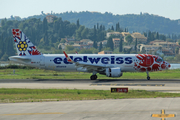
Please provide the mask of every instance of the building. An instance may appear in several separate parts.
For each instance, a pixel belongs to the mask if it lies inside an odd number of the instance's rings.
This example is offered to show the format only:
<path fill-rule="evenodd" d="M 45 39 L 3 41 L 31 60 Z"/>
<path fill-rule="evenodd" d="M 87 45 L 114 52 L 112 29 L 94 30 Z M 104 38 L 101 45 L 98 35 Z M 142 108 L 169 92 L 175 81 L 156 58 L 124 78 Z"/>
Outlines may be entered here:
<path fill-rule="evenodd" d="M 166 42 L 164 40 L 160 40 L 156 39 L 156 40 L 150 42 L 149 44 L 152 45 L 157 42 Z"/>
<path fill-rule="evenodd" d="M 131 36 L 133 37 L 133 41 L 136 41 L 137 38 L 137 42 L 142 43 L 146 43 L 147 41 L 147 37 L 146 37 L 140 33 L 136 32 L 134 33 L 132 33 Z"/>
<path fill-rule="evenodd" d="M 64 38 L 68 44 L 70 42 L 75 42 L 75 39 L 73 38 Z"/>
<path fill-rule="evenodd" d="M 175 54 L 173 53 L 174 52 L 168 49 L 162 49 L 162 53 L 164 54 L 164 57 L 175 57 Z"/>
<path fill-rule="evenodd" d="M 153 45 L 160 45 L 164 48 L 172 48 L 176 45 L 178 45 L 174 42 L 154 42 Z"/>
<path fill-rule="evenodd" d="M 107 40 L 104 40 L 102 41 L 97 43 L 98 47 L 99 46 L 101 42 L 102 42 L 102 47 L 105 47 L 107 44 Z"/>
<path fill-rule="evenodd" d="M 140 52 L 142 52 L 144 49 L 146 52 L 147 53 L 154 52 L 160 49 L 162 49 L 162 46 L 160 45 L 147 45 L 141 44 L 140 48 Z"/>
<path fill-rule="evenodd" d="M 124 38 L 128 35 L 130 35 L 130 33 L 128 32 L 121 32 L 123 38 Z"/>
<path fill-rule="evenodd" d="M 112 54 L 112 51 L 100 51 L 102 52 L 98 52 L 98 54 Z"/>
<path fill-rule="evenodd" d="M 82 47 L 82 46 L 78 44 L 74 44 L 72 45 L 74 48 L 81 49 Z"/>
<path fill-rule="evenodd" d="M 119 48 L 120 40 L 119 38 L 114 38 L 112 39 L 114 46 L 114 48 Z"/>
<path fill-rule="evenodd" d="M 93 44 L 93 41 L 89 39 L 83 39 L 81 40 L 80 41 L 80 45 L 84 45 Z"/>
<path fill-rule="evenodd" d="M 48 23 L 52 23 L 54 20 L 54 18 L 58 18 L 56 16 L 52 15 L 47 15 L 46 18 Z"/>
<path fill-rule="evenodd" d="M 60 48 L 61 46 L 62 50 L 64 50 L 67 45 L 70 45 L 67 43 L 59 43 L 58 48 Z"/>
<path fill-rule="evenodd" d="M 120 32 L 107 32 L 106 35 L 107 39 L 108 38 L 112 35 L 119 37 L 119 38 L 123 36 L 122 35 Z"/>
<path fill-rule="evenodd" d="M 130 45 L 131 46 L 123 46 L 124 51 L 125 50 L 134 49 L 134 46 Z"/>
<path fill-rule="evenodd" d="M 81 45 L 80 44 L 81 48 L 88 49 L 93 48 L 93 44 L 89 44 L 87 45 Z"/>

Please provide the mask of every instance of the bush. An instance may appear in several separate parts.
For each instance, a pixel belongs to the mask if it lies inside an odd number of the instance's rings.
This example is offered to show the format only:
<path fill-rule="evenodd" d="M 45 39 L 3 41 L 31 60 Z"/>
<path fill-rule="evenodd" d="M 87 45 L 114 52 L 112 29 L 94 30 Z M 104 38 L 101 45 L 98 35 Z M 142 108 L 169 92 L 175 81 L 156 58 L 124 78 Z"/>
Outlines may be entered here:
<path fill-rule="evenodd" d="M 0 69 L 35 69 L 35 67 L 26 66 L 20 65 L 8 65 L 6 66 L 0 66 Z"/>

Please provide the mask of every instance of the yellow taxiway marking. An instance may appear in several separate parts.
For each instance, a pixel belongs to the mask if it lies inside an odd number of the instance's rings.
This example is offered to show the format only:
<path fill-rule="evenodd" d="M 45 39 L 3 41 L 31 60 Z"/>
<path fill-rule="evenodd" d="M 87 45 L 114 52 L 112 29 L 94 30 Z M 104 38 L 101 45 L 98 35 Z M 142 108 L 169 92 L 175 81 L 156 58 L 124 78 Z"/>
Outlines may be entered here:
<path fill-rule="evenodd" d="M 161 114 L 153 114 L 150 116 L 154 117 L 161 118 L 161 120 L 166 120 L 163 118 L 175 117 L 177 115 L 173 114 L 165 114 L 165 110 L 163 110 L 162 109 Z"/>
<path fill-rule="evenodd" d="M 23 113 L 9 114 L 0 114 L 4 116 L 18 115 L 35 115 L 48 114 L 66 114 L 64 113 L 59 112 L 56 112 L 52 113 Z"/>

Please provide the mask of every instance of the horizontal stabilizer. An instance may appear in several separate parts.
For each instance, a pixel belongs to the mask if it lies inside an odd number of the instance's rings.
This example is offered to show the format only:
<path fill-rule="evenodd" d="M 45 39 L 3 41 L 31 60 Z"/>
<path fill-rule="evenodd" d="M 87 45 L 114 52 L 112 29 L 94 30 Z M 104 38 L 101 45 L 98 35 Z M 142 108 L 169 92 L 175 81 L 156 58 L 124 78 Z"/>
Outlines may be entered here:
<path fill-rule="evenodd" d="M 19 57 L 13 56 L 8 58 L 13 61 L 25 62 L 26 64 L 27 62 L 31 62 L 31 59 L 29 58 Z"/>

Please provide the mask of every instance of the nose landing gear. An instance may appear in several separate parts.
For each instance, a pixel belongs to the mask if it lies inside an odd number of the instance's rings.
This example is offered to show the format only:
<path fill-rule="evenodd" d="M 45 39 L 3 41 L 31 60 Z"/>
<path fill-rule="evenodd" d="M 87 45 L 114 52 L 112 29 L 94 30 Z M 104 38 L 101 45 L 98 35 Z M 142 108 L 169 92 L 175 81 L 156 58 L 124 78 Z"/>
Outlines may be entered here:
<path fill-rule="evenodd" d="M 148 71 L 146 72 L 147 74 L 147 80 L 150 80 L 150 77 Z"/>

